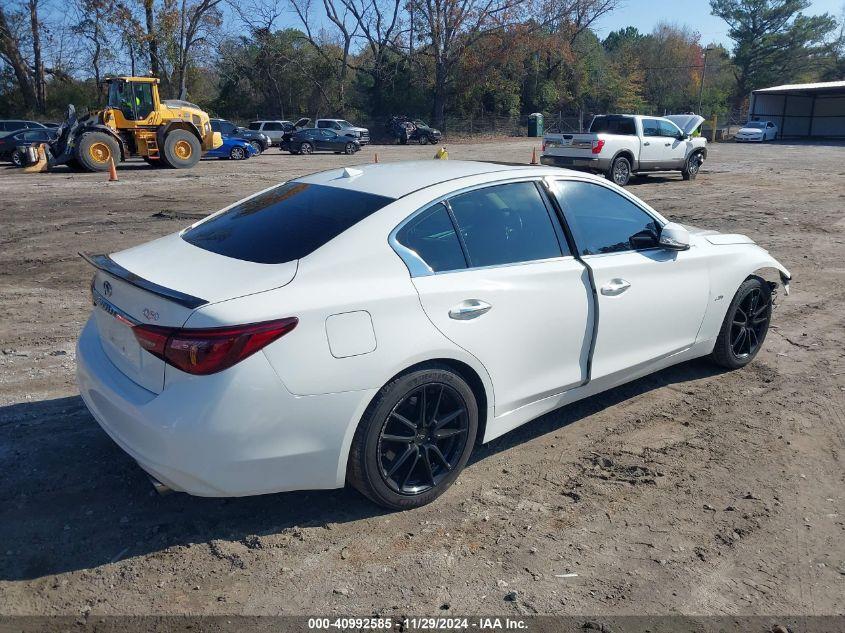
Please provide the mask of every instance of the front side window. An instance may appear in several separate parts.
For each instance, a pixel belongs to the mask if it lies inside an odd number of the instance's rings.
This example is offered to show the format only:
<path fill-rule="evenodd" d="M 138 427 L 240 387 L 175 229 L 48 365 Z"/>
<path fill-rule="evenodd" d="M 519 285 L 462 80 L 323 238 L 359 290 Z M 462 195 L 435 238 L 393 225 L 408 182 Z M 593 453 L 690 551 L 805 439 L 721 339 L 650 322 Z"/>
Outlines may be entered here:
<path fill-rule="evenodd" d="M 650 137 L 657 136 L 661 136 L 660 122 L 655 119 L 642 119 L 643 132 L 643 136 Z"/>
<path fill-rule="evenodd" d="M 486 187 L 455 196 L 449 200 L 466 252 L 470 267 L 489 266 L 538 260 L 562 256 L 562 251 L 548 209 L 534 182 L 519 182 Z"/>
<path fill-rule="evenodd" d="M 414 252 L 434 272 L 448 271 L 466 268 L 466 263 L 458 237 L 445 205 L 439 203 L 416 216 L 396 233 L 396 240 L 405 247 Z"/>
<path fill-rule="evenodd" d="M 601 185 L 580 181 L 557 181 L 555 194 L 563 210 L 580 254 L 584 256 L 653 248 L 657 246 L 661 227 L 653 217 L 618 193 Z"/>
<path fill-rule="evenodd" d="M 186 230 L 181 236 L 185 241 L 195 246 L 227 257 L 264 264 L 278 264 L 299 259 L 311 253 L 358 222 L 394 201 L 390 198 L 341 188 L 292 181 L 281 185 L 238 204 L 225 212 Z"/>
<path fill-rule="evenodd" d="M 681 132 L 679 128 L 674 124 L 668 121 L 659 121 L 661 136 L 667 137 L 671 137 L 676 138 Z"/>

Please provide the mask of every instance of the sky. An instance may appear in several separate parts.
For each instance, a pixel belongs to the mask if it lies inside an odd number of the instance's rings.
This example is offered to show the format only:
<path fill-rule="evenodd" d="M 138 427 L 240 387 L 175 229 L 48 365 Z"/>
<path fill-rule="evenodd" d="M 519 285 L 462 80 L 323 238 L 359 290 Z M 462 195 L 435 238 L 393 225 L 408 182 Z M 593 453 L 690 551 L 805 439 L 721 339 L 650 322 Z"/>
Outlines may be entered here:
<path fill-rule="evenodd" d="M 724 21 L 710 14 L 710 4 L 708 0 L 672 0 L 668 2 L 650 0 L 623 0 L 622 5 L 617 9 L 597 22 L 595 29 L 601 38 L 610 32 L 630 25 L 645 33 L 650 32 L 659 22 L 665 22 L 688 26 L 699 32 L 704 44 L 714 43 L 723 45 L 730 50 L 732 43 L 727 36 L 728 27 Z M 845 4 L 845 0 L 814 0 L 805 13 L 814 14 L 830 13 L 837 18 L 841 17 Z"/>

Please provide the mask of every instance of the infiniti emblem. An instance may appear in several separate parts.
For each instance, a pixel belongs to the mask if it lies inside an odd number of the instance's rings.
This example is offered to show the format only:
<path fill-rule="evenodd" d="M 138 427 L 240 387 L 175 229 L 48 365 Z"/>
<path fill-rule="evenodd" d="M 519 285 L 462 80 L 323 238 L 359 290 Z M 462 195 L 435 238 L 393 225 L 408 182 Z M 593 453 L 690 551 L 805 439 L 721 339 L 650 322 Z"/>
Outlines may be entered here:
<path fill-rule="evenodd" d="M 104 294 L 106 297 L 110 297 L 112 293 L 112 287 L 109 281 L 104 281 L 103 284 L 103 290 Z"/>

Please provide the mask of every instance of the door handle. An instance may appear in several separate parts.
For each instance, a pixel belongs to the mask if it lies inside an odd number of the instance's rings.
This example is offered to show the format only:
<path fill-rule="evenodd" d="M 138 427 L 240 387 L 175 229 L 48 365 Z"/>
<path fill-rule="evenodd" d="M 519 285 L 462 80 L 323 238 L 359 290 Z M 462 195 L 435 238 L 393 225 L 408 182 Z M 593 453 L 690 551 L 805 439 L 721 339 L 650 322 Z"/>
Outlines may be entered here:
<path fill-rule="evenodd" d="M 625 280 L 620 278 L 616 278 L 611 280 L 606 284 L 602 286 L 600 290 L 602 295 L 609 296 L 616 296 L 621 294 L 630 288 L 631 284 Z"/>
<path fill-rule="evenodd" d="M 468 320 L 476 318 L 488 312 L 493 307 L 489 303 L 476 299 L 468 299 L 460 303 L 449 310 L 449 317 L 456 320 Z"/>
<path fill-rule="evenodd" d="M 650 142 L 644 142 L 643 145 L 645 146 L 649 146 L 650 144 Z"/>
<path fill-rule="evenodd" d="M 671 146 L 671 143 L 665 143 L 666 148 L 667 147 Z"/>

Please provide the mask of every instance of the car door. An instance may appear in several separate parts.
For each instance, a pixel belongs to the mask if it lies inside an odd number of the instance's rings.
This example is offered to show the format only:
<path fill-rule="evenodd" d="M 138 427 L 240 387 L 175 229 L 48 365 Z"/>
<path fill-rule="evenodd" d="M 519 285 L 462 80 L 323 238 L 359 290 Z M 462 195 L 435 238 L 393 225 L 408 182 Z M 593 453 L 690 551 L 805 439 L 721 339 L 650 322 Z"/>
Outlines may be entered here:
<path fill-rule="evenodd" d="M 536 181 L 520 181 L 481 187 L 453 196 L 413 216 L 395 232 L 395 242 L 404 258 L 411 257 L 409 268 L 426 316 L 447 338 L 480 360 L 493 381 L 495 416 L 585 382 L 593 322 L 593 303 L 587 270 L 569 251 L 558 222 Z"/>
<path fill-rule="evenodd" d="M 652 170 L 660 168 L 663 152 L 663 143 L 661 135 L 660 124 L 659 119 L 647 118 L 645 117 L 641 119 L 642 131 L 642 139 L 639 162 L 640 169 Z"/>
<path fill-rule="evenodd" d="M 591 270 L 597 292 L 598 310 L 597 331 L 591 365 L 590 380 L 616 376 L 689 348 L 696 340 L 709 297 L 709 276 L 704 255 L 695 246 L 685 251 L 674 251 L 658 248 L 658 238 L 662 223 L 627 195 L 601 183 L 575 179 L 560 179 L 554 181 L 554 190 L 583 261 Z"/>
<path fill-rule="evenodd" d="M 338 151 L 336 139 L 337 135 L 334 131 L 322 128 L 316 136 L 317 149 L 328 151 Z"/>
<path fill-rule="evenodd" d="M 660 140 L 663 144 L 663 151 L 661 161 L 661 167 L 668 169 L 679 169 L 683 167 L 686 157 L 688 142 L 683 133 L 673 122 L 666 120 L 660 120 L 659 123 L 661 136 Z"/>

